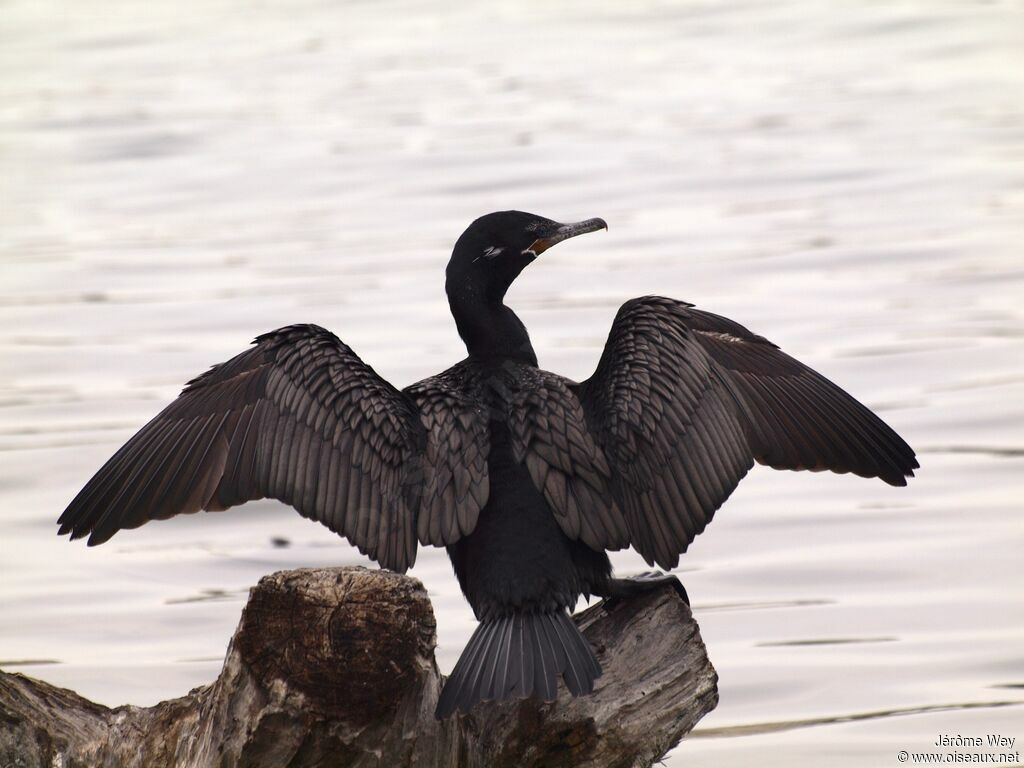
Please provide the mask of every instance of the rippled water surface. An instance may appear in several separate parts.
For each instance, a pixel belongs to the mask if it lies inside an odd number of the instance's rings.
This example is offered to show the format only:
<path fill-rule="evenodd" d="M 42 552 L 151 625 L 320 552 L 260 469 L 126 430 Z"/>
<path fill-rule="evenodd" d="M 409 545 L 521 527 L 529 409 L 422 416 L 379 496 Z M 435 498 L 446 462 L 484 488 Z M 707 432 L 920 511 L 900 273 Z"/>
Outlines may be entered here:
<path fill-rule="evenodd" d="M 256 333 L 301 320 L 331 327 L 381 373 L 400 386 L 442 369 L 463 356 L 443 295 L 443 268 L 455 238 L 476 214 L 516 207 L 565 220 L 602 215 L 612 229 L 559 246 L 525 272 L 508 297 L 529 326 L 543 366 L 579 379 L 590 375 L 617 305 L 635 295 L 660 292 L 736 318 L 827 374 L 884 415 L 918 450 L 923 468 L 907 490 L 847 477 L 754 471 L 684 558 L 680 570 L 721 682 L 721 704 L 666 761 L 672 766 L 853 766 L 894 764 L 898 749 L 925 749 L 940 733 L 1024 735 L 1024 582 L 1021 562 L 1024 461 L 1024 12 L 1017 3 L 636 2 L 615 4 L 352 2 L 54 2 L 11 0 L 0 12 L 0 665 L 70 687 L 105 704 L 152 703 L 214 679 L 249 586 L 273 569 L 365 562 L 347 543 L 273 502 L 153 524 L 93 550 L 56 538 L 54 519 L 94 470 L 193 375 L 241 350 Z M 428 585 L 439 617 L 440 663 L 449 669 L 474 626 L 442 551 L 422 550 L 414 573 Z M 638 555 L 619 553 L 615 566 L 626 572 L 644 567 Z"/>

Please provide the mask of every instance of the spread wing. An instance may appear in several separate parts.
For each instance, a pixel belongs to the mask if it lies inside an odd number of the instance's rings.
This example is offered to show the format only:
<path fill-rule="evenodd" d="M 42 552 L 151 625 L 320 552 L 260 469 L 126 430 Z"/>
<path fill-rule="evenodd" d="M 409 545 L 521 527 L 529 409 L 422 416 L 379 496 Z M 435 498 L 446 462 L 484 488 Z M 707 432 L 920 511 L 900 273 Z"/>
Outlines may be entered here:
<path fill-rule="evenodd" d="M 603 450 L 611 470 L 610 483 L 632 545 L 649 561 L 670 569 L 756 461 L 778 469 L 828 470 L 879 478 L 893 485 L 903 485 L 918 465 L 913 451 L 893 430 L 859 402 L 819 374 L 782 352 L 772 343 L 728 319 L 694 309 L 691 305 L 658 296 L 627 301 L 617 315 L 595 374 L 575 388 L 591 434 Z M 609 546 L 622 536 L 616 527 L 595 536 Z"/>
<path fill-rule="evenodd" d="M 419 509 L 432 510 L 447 491 L 441 475 L 461 472 L 458 456 L 439 456 L 438 446 L 461 438 L 473 442 L 472 415 L 444 405 L 452 393 L 423 382 L 416 397 L 399 391 L 378 376 L 333 334 L 314 325 L 295 325 L 258 337 L 253 347 L 191 381 L 180 396 L 137 433 L 94 476 L 59 517 L 60 531 L 77 538 L 89 535 L 89 545 L 101 544 L 121 529 L 138 527 L 148 521 L 201 510 L 215 511 L 265 497 L 278 499 L 348 538 L 359 550 L 392 570 L 405 571 L 415 560 Z M 486 499 L 486 464 L 473 463 L 471 479 L 459 485 L 463 507 L 457 523 L 430 537 L 430 543 L 448 543 L 469 531 Z"/>

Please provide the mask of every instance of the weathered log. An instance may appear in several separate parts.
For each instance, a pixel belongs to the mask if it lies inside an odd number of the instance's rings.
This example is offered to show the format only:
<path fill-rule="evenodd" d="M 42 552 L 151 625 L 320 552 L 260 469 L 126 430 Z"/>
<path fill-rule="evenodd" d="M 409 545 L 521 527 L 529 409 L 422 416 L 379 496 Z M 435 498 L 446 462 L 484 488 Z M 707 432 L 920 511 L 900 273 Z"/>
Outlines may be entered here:
<path fill-rule="evenodd" d="M 389 572 L 356 568 L 286 570 L 266 577 L 252 590 L 218 680 L 183 697 L 145 708 L 126 706 L 109 709 L 52 685 L 18 674 L 0 673 L 0 766 L 45 767 L 148 768 L 152 766 L 278 768 L 474 766 L 651 766 L 717 704 L 716 676 L 687 605 L 670 586 L 608 606 L 601 602 L 575 617 L 605 670 L 593 695 L 573 699 L 562 687 L 556 703 L 529 701 L 481 705 L 469 715 L 438 722 L 432 715 L 443 680 L 434 658 L 436 622 L 426 592 L 417 580 Z"/>

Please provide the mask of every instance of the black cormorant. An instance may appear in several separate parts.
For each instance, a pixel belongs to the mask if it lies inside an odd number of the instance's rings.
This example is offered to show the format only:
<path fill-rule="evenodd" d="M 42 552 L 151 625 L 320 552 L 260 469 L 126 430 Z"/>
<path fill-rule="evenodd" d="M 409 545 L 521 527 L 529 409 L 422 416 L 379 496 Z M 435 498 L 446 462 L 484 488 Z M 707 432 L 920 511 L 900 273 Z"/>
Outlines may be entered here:
<path fill-rule="evenodd" d="M 183 513 L 219 510 L 264 497 L 279 499 L 338 533 L 386 568 L 403 573 L 415 560 L 418 543 L 447 547 L 459 583 L 480 622 L 439 697 L 437 716 L 443 717 L 483 701 L 530 697 L 554 700 L 559 675 L 574 695 L 590 692 L 602 668 L 568 614 L 580 595 L 617 596 L 672 577 L 637 582 L 612 578 L 607 551 L 632 546 L 650 563 L 669 570 L 756 461 L 777 469 L 846 471 L 902 486 L 918 465 L 913 451 L 890 427 L 840 388 L 737 323 L 676 300 L 654 296 L 629 300 L 619 309 L 595 373 L 581 384 L 540 369 L 525 326 L 502 299 L 521 270 L 559 241 L 607 227 L 601 218 L 565 225 L 526 212 L 506 211 L 480 217 L 459 237 L 447 268 L 446 292 L 469 357 L 442 373 L 400 390 L 382 379 L 336 336 L 315 325 L 293 325 L 257 337 L 253 347 L 189 382 L 179 397 L 130 439 L 83 488 L 59 519 L 60 532 L 99 545 L 120 530 Z"/>

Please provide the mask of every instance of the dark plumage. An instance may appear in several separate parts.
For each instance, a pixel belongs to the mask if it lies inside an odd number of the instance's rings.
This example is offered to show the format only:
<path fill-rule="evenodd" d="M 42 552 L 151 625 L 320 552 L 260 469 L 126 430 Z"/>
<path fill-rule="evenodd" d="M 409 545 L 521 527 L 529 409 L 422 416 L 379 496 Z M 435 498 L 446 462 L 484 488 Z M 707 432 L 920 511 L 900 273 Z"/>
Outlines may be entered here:
<path fill-rule="evenodd" d="M 910 447 L 877 416 L 829 381 L 733 321 L 660 296 L 629 300 L 621 307 L 594 375 L 580 385 L 539 368 L 524 325 L 502 300 L 513 279 L 544 250 L 563 239 L 606 227 L 600 218 L 566 226 L 531 214 L 511 211 L 482 216 L 459 238 L 447 269 L 446 291 L 469 357 L 446 371 L 400 391 L 379 377 L 333 334 L 313 325 L 294 325 L 256 338 L 255 346 L 188 383 L 182 394 L 124 445 L 83 488 L 60 518 L 60 531 L 99 545 L 119 530 L 184 513 L 219 510 L 264 497 L 277 498 L 339 533 L 386 568 L 404 572 L 415 560 L 417 543 L 446 546 L 463 592 L 481 621 L 439 699 L 438 717 L 490 700 L 535 696 L 552 701 L 560 675 L 574 696 L 591 691 L 601 667 L 568 615 L 580 594 L 622 595 L 665 580 L 635 582 L 613 579 L 606 551 L 632 546 L 649 562 L 670 569 L 756 461 L 778 469 L 845 471 L 903 486 L 918 464 Z"/>

